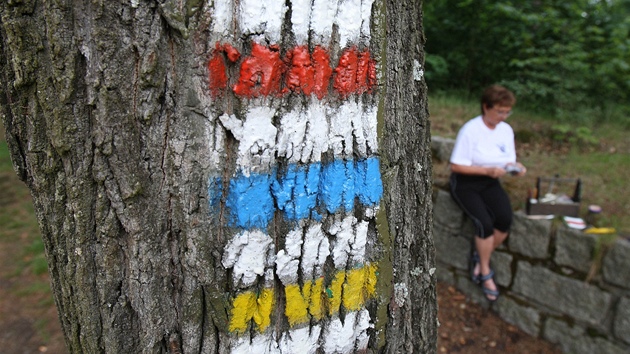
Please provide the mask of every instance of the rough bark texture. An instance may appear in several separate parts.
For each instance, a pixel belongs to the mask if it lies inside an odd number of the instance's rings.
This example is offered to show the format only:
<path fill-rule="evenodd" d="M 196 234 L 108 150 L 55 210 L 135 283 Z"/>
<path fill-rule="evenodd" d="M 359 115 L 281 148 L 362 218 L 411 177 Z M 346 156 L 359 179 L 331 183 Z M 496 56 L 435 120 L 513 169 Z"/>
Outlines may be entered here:
<path fill-rule="evenodd" d="M 46 248 L 53 291 L 70 353 L 95 353 L 225 353 L 234 349 L 236 335 L 229 330 L 231 302 L 239 290 L 231 279 L 233 271 L 222 264 L 226 245 L 235 231 L 226 220 L 224 199 L 213 211 L 210 176 L 223 177 L 223 184 L 236 171 L 238 142 L 230 133 L 223 140 L 216 137 L 226 123 L 219 122 L 220 113 L 243 111 L 243 101 L 230 96 L 213 100 L 208 89 L 208 61 L 218 37 L 210 31 L 213 21 L 211 3 L 198 0 L 180 1 L 67 1 L 7 0 L 0 3 L 0 100 L 7 139 L 17 174 L 31 189 Z M 377 295 L 367 305 L 375 324 L 370 336 L 369 352 L 424 353 L 436 351 L 437 311 L 432 230 L 430 141 L 426 89 L 421 73 L 424 41 L 422 33 L 421 0 L 374 2 L 372 14 L 372 48 L 379 66 L 379 89 L 364 98 L 379 102 L 379 156 L 384 192 L 376 225 L 379 272 Z M 289 327 L 280 306 L 271 317 L 278 333 Z M 275 217 L 276 247 L 283 247 L 286 223 Z M 293 97 L 269 98 L 270 105 L 291 105 Z M 293 37 L 284 35 L 281 52 L 295 43 Z M 341 53 L 338 46 L 330 56 L 337 61 Z M 249 43 L 244 35 L 239 43 Z M 246 54 L 245 45 L 237 49 Z"/>
<path fill-rule="evenodd" d="M 423 34 L 421 6 L 420 2 L 389 0 L 387 4 L 387 47 L 385 68 L 387 73 L 382 146 L 386 209 L 388 214 L 389 231 L 392 236 L 393 284 L 406 284 L 409 288 L 408 302 L 399 307 L 396 301 L 390 301 L 390 323 L 388 329 L 388 353 L 428 353 L 436 351 L 437 317 L 435 278 L 435 251 L 432 237 L 433 209 L 431 198 L 431 185 L 432 167 L 430 147 L 430 128 L 426 86 L 422 77 L 425 39 Z"/>

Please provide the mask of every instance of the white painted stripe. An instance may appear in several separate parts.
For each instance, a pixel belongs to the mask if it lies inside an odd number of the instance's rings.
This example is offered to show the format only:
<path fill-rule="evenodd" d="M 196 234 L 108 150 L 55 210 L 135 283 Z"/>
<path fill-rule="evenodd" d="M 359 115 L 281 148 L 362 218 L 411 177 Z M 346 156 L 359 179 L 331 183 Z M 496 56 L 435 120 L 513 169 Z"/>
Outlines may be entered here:
<path fill-rule="evenodd" d="M 252 338 L 245 336 L 238 338 L 236 344 L 232 347 L 230 352 L 233 354 L 281 354 L 280 350 L 274 338 L 276 333 L 268 334 L 269 333 L 257 335 Z"/>
<path fill-rule="evenodd" d="M 267 172 L 271 165 L 275 163 L 276 140 L 277 130 L 272 123 L 276 110 L 268 106 L 260 106 L 256 107 L 250 107 L 247 112 L 244 120 L 240 120 L 234 115 L 223 114 L 219 118 L 224 127 L 232 132 L 234 136 L 239 142 L 239 148 L 237 160 L 237 165 L 243 169 L 243 173 L 247 175 L 252 171 L 262 170 Z"/>
<path fill-rule="evenodd" d="M 346 315 L 343 322 L 338 318 L 334 318 L 326 327 L 324 331 L 324 340 L 323 349 L 326 354 L 342 354 L 358 352 L 367 348 L 369 337 L 366 331 L 374 325 L 370 323 L 370 316 L 368 311 L 364 309 L 357 312 L 352 312 Z"/>
<path fill-rule="evenodd" d="M 361 10 L 362 4 L 362 0 L 346 0 L 340 2 L 337 16 L 335 22 L 338 27 L 340 38 L 340 44 L 341 48 L 346 47 L 351 42 L 357 43 L 360 37 L 363 19 Z"/>
<path fill-rule="evenodd" d="M 298 106 L 281 116 L 279 128 L 272 125 L 273 117 L 279 112 L 267 106 L 251 107 L 246 113 L 245 120 L 240 120 L 236 116 L 225 114 L 219 117 L 224 127 L 229 130 L 239 142 L 237 165 L 247 174 L 252 171 L 268 171 L 275 162 L 275 155 L 288 158 L 291 163 L 320 162 L 323 154 L 331 148 L 335 158 L 345 159 L 355 157 L 355 147 L 359 158 L 365 157 L 377 153 L 378 147 L 376 125 L 377 125 L 376 108 L 372 106 L 365 106 L 353 100 L 346 101 L 338 109 L 325 107 L 321 101 L 314 100 L 305 108 Z"/>
<path fill-rule="evenodd" d="M 226 269 L 233 268 L 233 281 L 234 285 L 243 288 L 249 287 L 255 283 L 258 276 L 265 275 L 267 271 L 272 270 L 274 249 L 273 241 L 270 236 L 259 230 L 249 230 L 240 233 L 234 236 L 224 249 L 224 253 L 222 259 L 222 264 Z"/>
<path fill-rule="evenodd" d="M 331 110 L 329 117 L 330 122 L 328 139 L 329 145 L 333 150 L 335 157 L 342 158 L 346 158 L 352 156 L 355 145 L 360 157 L 368 156 L 368 147 L 374 155 L 378 150 L 377 142 L 377 119 L 375 107 L 370 106 L 365 107 L 353 100 L 348 100 L 342 104 L 338 110 Z"/>
<path fill-rule="evenodd" d="M 309 34 L 309 29 L 311 14 L 312 13 L 311 0 L 291 0 L 291 7 L 292 13 L 291 20 L 293 27 L 293 31 L 295 35 L 296 41 L 298 45 L 303 45 L 307 43 Z"/>
<path fill-rule="evenodd" d="M 361 136 L 361 132 L 365 138 L 366 148 L 368 148 L 372 151 L 364 153 L 367 155 L 373 155 L 377 154 L 378 150 L 378 132 L 377 128 L 378 124 L 377 117 L 377 107 L 373 106 L 367 106 L 361 115 L 361 122 L 362 132 L 358 129 L 354 129 L 358 132 L 354 133 L 358 136 Z"/>
<path fill-rule="evenodd" d="M 361 31 L 361 35 L 364 40 L 369 43 L 371 36 L 371 31 L 370 27 L 372 8 L 374 0 L 363 0 L 361 7 L 362 24 Z"/>
<path fill-rule="evenodd" d="M 370 23 L 371 11 L 373 0 L 314 0 L 311 8 L 310 1 L 304 0 L 294 1 L 292 3 L 293 16 L 292 14 L 293 29 L 298 44 L 305 44 L 308 39 L 308 28 L 312 31 L 311 36 L 313 43 L 328 46 L 331 41 L 333 25 L 337 25 L 340 36 L 340 46 L 343 48 L 351 44 L 357 44 L 362 41 L 367 43 L 370 38 Z"/>
<path fill-rule="evenodd" d="M 247 34 L 264 33 L 264 37 L 259 38 L 259 43 L 264 44 L 262 38 L 266 38 L 271 44 L 277 44 L 280 42 L 282 25 L 286 10 L 287 9 L 283 1 L 240 0 L 239 7 L 239 23 L 242 33 Z"/>
<path fill-rule="evenodd" d="M 276 268 L 275 273 L 285 285 L 298 283 L 298 270 L 302 271 L 304 279 L 316 279 L 323 274 L 323 267 L 327 258 L 331 253 L 336 268 L 342 270 L 349 264 L 353 266 L 364 266 L 367 241 L 368 222 L 358 220 L 352 215 L 347 215 L 332 223 L 326 231 L 332 238 L 332 251 L 328 237 L 324 231 L 320 222 L 309 224 L 302 220 L 299 226 L 289 232 L 285 239 L 285 249 L 280 249 L 274 257 L 274 247 L 272 238 L 258 229 L 241 232 L 234 236 L 225 248 L 222 263 L 225 268 L 233 268 L 233 285 L 245 288 L 254 284 L 258 276 L 262 276 L 275 264 Z"/>
<path fill-rule="evenodd" d="M 214 22 L 213 25 L 213 31 L 220 34 L 224 36 L 229 36 L 233 31 L 233 26 L 232 22 L 233 16 L 233 10 L 232 6 L 233 2 L 232 0 L 216 0 L 212 1 L 208 0 L 212 3 L 213 15 Z"/>
<path fill-rule="evenodd" d="M 349 261 L 351 266 L 363 265 L 365 257 L 368 223 L 367 221 L 358 221 L 354 216 L 350 215 L 340 220 L 335 221 L 327 231 L 334 236 L 332 255 L 336 269 L 345 269 Z"/>
<path fill-rule="evenodd" d="M 338 0 L 314 0 L 312 10 L 310 25 L 313 35 L 312 39 L 315 44 L 320 44 L 326 47 L 330 46 L 333 26 L 334 25 L 337 12 Z"/>
<path fill-rule="evenodd" d="M 301 226 L 289 232 L 286 237 L 285 244 L 285 249 L 280 250 L 277 254 L 276 259 L 276 273 L 283 284 L 287 285 L 297 283 L 298 277 L 298 270 L 301 269 L 305 280 L 311 279 L 315 279 L 322 275 L 324 263 L 330 252 L 328 239 L 322 230 L 322 224 L 318 222 L 307 227 Z"/>
<path fill-rule="evenodd" d="M 280 250 L 277 254 L 275 262 L 276 264 L 276 273 L 283 284 L 288 285 L 293 283 L 297 283 L 298 277 L 299 259 L 302 253 L 302 234 L 303 236 L 302 228 L 298 228 L 291 231 L 286 235 L 285 242 L 285 249 Z"/>
<path fill-rule="evenodd" d="M 310 29 L 313 44 L 329 46 L 331 41 L 333 26 L 337 24 L 340 37 L 340 47 L 344 47 L 361 42 L 370 42 L 370 24 L 371 10 L 374 0 L 291 0 L 291 7 L 292 12 L 291 19 L 297 44 L 302 45 L 308 43 Z M 234 19 L 236 19 L 241 32 L 246 35 L 257 34 L 263 34 L 256 40 L 262 44 L 266 40 L 272 44 L 278 44 L 281 39 L 282 25 L 287 8 L 283 1 L 241 0 L 234 14 L 233 1 L 227 0 L 216 0 L 211 2 L 214 21 L 212 30 L 225 36 L 234 35 Z"/>
<path fill-rule="evenodd" d="M 366 330 L 373 327 L 368 310 L 347 313 L 343 322 L 337 317 L 333 318 L 323 329 L 318 325 L 290 330 L 282 334 L 279 341 L 276 331 L 252 336 L 241 336 L 231 350 L 231 354 L 314 354 L 320 346 L 320 339 L 324 339 L 321 348 L 328 354 L 347 354 L 363 350 L 367 348 L 369 337 Z"/>
<path fill-rule="evenodd" d="M 326 260 L 330 253 L 329 247 L 330 247 L 328 239 L 323 232 L 321 223 L 315 223 L 307 230 L 304 239 L 304 254 L 302 258 L 301 268 L 305 279 L 316 279 L 323 275 L 323 267 Z"/>
<path fill-rule="evenodd" d="M 351 156 L 353 149 L 353 129 L 352 122 L 356 117 L 360 118 L 361 114 L 358 109 L 358 105 L 355 102 L 349 101 L 344 103 L 341 107 L 330 116 L 329 137 L 329 145 L 332 149 L 335 157 L 340 157 Z M 356 142 L 360 144 L 361 140 Z"/>
<path fill-rule="evenodd" d="M 278 155 L 287 158 L 293 163 L 301 162 L 304 163 L 321 161 L 321 154 L 328 150 L 329 127 L 327 115 L 327 109 L 321 101 L 313 100 L 308 107 L 297 106 L 291 111 L 283 115 L 281 119 L 281 125 L 278 134 Z"/>
<path fill-rule="evenodd" d="M 312 354 L 316 353 L 319 346 L 318 342 L 322 331 L 319 325 L 295 329 L 282 333 L 279 342 L 275 332 L 257 335 L 251 339 L 247 336 L 239 338 L 236 345 L 231 350 L 231 354 Z"/>
<path fill-rule="evenodd" d="M 287 333 L 283 333 L 281 340 L 279 344 L 280 353 L 285 354 L 294 353 L 315 354 L 319 346 L 318 343 L 321 332 L 321 327 L 317 325 L 310 327 L 306 327 L 292 330 Z"/>

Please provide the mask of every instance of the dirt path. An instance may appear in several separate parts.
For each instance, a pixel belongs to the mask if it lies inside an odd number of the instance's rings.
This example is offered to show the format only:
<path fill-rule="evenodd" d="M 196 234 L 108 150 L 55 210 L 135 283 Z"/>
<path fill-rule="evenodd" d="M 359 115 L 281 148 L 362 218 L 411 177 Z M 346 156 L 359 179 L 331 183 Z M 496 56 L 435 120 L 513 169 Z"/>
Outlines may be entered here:
<path fill-rule="evenodd" d="M 20 242 L 7 242 L 3 238 L 0 242 L 0 353 L 12 354 L 23 353 L 50 353 L 59 354 L 66 353 L 65 345 L 54 304 L 50 293 L 45 287 L 49 286 L 47 275 L 37 276 L 25 273 L 19 274 L 19 261 L 15 261 L 16 255 L 21 254 L 24 245 Z"/>
<path fill-rule="evenodd" d="M 451 286 L 444 284 L 438 284 L 438 297 L 439 309 L 438 316 L 440 324 L 438 342 L 438 353 L 464 353 L 477 354 L 481 353 L 488 354 L 510 353 L 537 354 L 560 354 L 561 352 L 559 348 L 543 340 L 531 336 L 502 320 L 494 313 L 470 302 L 464 295 Z"/>

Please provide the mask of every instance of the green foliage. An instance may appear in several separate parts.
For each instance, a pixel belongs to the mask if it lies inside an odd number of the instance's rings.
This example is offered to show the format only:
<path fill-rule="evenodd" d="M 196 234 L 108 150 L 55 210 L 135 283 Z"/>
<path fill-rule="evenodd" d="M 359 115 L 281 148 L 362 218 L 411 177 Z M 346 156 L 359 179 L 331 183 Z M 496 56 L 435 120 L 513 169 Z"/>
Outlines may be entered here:
<path fill-rule="evenodd" d="M 448 75 L 449 71 L 448 70 L 448 64 L 446 60 L 442 57 L 438 55 L 433 55 L 427 54 L 425 57 L 425 66 L 429 67 L 432 69 L 425 73 L 427 79 L 432 80 L 441 80 L 445 79 Z"/>
<path fill-rule="evenodd" d="M 593 131 L 589 128 L 584 126 L 580 126 L 576 127 L 568 124 L 556 124 L 551 127 L 551 137 L 554 142 L 559 145 L 567 144 L 570 146 L 577 146 L 583 151 L 595 147 L 600 141 L 593 135 Z"/>
<path fill-rule="evenodd" d="M 426 77 L 430 90 L 464 90 L 478 94 L 483 87 L 493 83 L 502 83 L 515 91 L 521 104 L 542 113 L 554 114 L 565 122 L 580 122 L 629 121 L 627 117 L 630 110 L 630 14 L 630 0 L 587 1 L 575 0 L 524 1 L 510 0 L 445 0 L 437 2 L 425 2 L 424 25 L 427 38 Z"/>

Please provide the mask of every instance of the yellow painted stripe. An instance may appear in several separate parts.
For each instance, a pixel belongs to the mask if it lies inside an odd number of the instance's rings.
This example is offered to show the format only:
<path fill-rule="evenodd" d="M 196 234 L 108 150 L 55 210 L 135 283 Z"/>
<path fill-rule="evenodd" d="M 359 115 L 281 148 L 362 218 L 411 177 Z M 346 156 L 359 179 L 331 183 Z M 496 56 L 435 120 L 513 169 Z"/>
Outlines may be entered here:
<path fill-rule="evenodd" d="M 351 270 L 347 272 L 345 284 L 343 286 L 343 303 L 345 308 L 351 311 L 356 311 L 362 308 L 365 302 L 375 293 L 376 275 L 376 266 L 369 265 L 365 267 Z"/>
<path fill-rule="evenodd" d="M 257 310 L 254 314 L 254 320 L 257 325 L 260 332 L 262 332 L 270 325 L 271 319 L 271 314 L 273 310 L 274 298 L 274 289 L 264 289 L 260 294 L 257 300 Z"/>
<path fill-rule="evenodd" d="M 245 292 L 238 295 L 233 301 L 233 307 L 232 307 L 230 324 L 229 328 L 231 332 L 235 332 L 240 333 L 244 332 L 247 328 L 248 324 L 252 318 L 256 307 L 255 302 L 256 301 L 254 292 Z"/>
<path fill-rule="evenodd" d="M 338 313 L 342 303 L 345 308 L 351 311 L 359 310 L 364 306 L 365 302 L 375 295 L 377 279 L 377 265 L 366 265 L 366 266 L 348 271 L 338 271 L 328 288 L 324 288 L 324 279 L 322 278 L 306 283 L 302 286 L 295 284 L 286 285 L 284 289 L 286 298 L 285 313 L 291 327 L 298 324 L 307 323 L 311 318 L 321 320 L 327 311 L 329 316 Z M 230 332 L 242 333 L 246 331 L 252 319 L 261 333 L 271 325 L 271 317 L 274 306 L 275 289 L 269 288 L 263 290 L 259 293 L 248 291 L 239 294 L 233 299 L 229 327 Z"/>
<path fill-rule="evenodd" d="M 305 299 L 301 291 L 300 286 L 295 284 L 285 286 L 286 304 L 285 310 L 285 314 L 289 322 L 290 326 L 294 326 L 295 324 L 307 322 L 308 320 L 308 299 Z"/>
<path fill-rule="evenodd" d="M 324 281 L 323 276 L 314 282 L 312 282 L 305 284 L 304 292 L 308 294 L 310 299 L 309 310 L 310 315 L 317 320 L 321 320 L 324 316 L 325 312 L 322 306 L 322 298 L 325 294 L 323 281 Z"/>
<path fill-rule="evenodd" d="M 234 332 L 241 333 L 247 330 L 249 322 L 253 319 L 257 326 L 260 332 L 264 331 L 270 324 L 271 314 L 274 302 L 274 289 L 265 289 L 258 294 L 251 292 L 245 292 L 237 295 L 233 302 L 229 331 Z"/>
<path fill-rule="evenodd" d="M 300 285 L 295 284 L 289 285 L 285 287 L 286 302 L 285 313 L 291 326 L 302 323 L 307 323 L 310 319 L 309 315 L 317 320 L 323 319 L 324 311 L 322 305 L 322 297 L 324 294 L 323 277 L 314 281 L 305 283 L 300 290 Z"/>
<path fill-rule="evenodd" d="M 339 311 L 342 300 L 342 290 L 343 284 L 345 280 L 345 271 L 340 271 L 336 273 L 336 274 L 327 290 L 328 298 L 328 309 L 329 315 L 333 315 Z"/>

